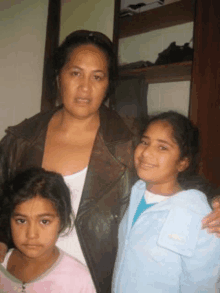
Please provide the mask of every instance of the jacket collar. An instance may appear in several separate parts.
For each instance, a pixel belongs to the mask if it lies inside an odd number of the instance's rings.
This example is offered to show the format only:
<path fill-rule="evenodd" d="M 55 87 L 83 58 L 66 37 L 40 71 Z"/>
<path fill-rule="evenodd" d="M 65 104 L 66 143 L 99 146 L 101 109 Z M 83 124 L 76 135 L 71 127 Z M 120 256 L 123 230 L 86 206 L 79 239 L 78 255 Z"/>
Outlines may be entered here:
<path fill-rule="evenodd" d="M 115 112 L 106 107 L 107 106 L 102 105 L 100 109 L 100 130 L 99 130 L 102 135 L 104 140 L 107 144 L 116 142 L 121 141 L 126 141 L 131 139 L 133 135 L 125 124 L 121 117 Z M 59 110 L 62 106 L 58 107 L 45 113 L 39 113 L 32 117 L 23 121 L 19 124 L 15 126 L 10 127 L 5 131 L 14 135 L 17 137 L 20 137 L 28 141 L 32 142 L 44 132 L 46 133 L 49 122 L 55 112 Z"/>
<path fill-rule="evenodd" d="M 125 124 L 123 120 L 117 113 L 117 112 L 113 111 L 106 107 L 106 106 L 102 105 L 100 109 L 100 133 L 102 134 L 103 138 L 106 143 L 111 143 L 119 141 L 127 141 L 131 139 L 132 139 L 133 134 L 131 132 Z"/>
<path fill-rule="evenodd" d="M 116 112 L 110 110 L 103 105 L 100 110 L 100 128 L 95 140 L 89 164 L 88 170 L 80 204 L 76 220 L 78 222 L 83 214 L 87 212 L 93 205 L 95 206 L 96 202 L 102 198 L 102 202 L 107 195 L 106 201 L 115 201 L 114 197 L 107 197 L 108 193 L 125 174 L 127 166 L 122 163 L 123 157 L 132 156 L 132 162 L 133 160 L 133 156 L 129 154 L 129 147 L 131 147 L 133 135 L 120 117 Z M 123 150 L 123 154 L 120 160 L 117 156 L 117 152 L 115 148 L 119 149 L 119 145 Z M 103 202 L 103 208 L 107 204 Z M 114 206 L 115 203 L 109 204 Z"/>
<path fill-rule="evenodd" d="M 142 227 L 143 233 L 151 233 L 149 229 L 149 223 L 153 223 L 159 227 L 157 234 L 157 244 L 162 247 L 188 257 L 193 255 L 196 248 L 199 233 L 201 233 L 201 220 L 211 209 L 209 208 L 205 194 L 195 189 L 181 191 L 174 196 L 169 198 L 165 201 L 159 203 L 148 209 L 144 213 L 145 215 L 139 223 Z M 137 209 L 137 207 L 146 189 L 147 185 L 143 180 L 139 180 L 132 189 L 131 201 L 130 203 L 129 210 L 128 225 L 126 237 L 130 237 L 131 230 L 133 229 L 132 222 Z M 145 221 L 146 225 L 143 225 Z"/>
<path fill-rule="evenodd" d="M 98 134 L 96 138 L 90 160 L 87 174 L 82 196 L 81 202 L 84 202 L 84 207 L 86 203 L 90 203 L 89 205 L 91 208 L 91 202 L 95 203 L 102 197 L 109 192 L 116 183 L 124 174 L 127 168 L 114 156 L 110 152 L 103 139 L 102 135 Z M 80 213 L 80 207 L 79 209 L 79 215 Z"/>
<path fill-rule="evenodd" d="M 47 128 L 50 120 L 54 114 L 54 113 L 60 109 L 60 107 L 58 107 L 50 111 L 43 113 L 39 113 L 28 119 L 23 120 L 22 122 L 15 126 L 8 127 L 6 130 L 6 133 L 10 133 L 18 138 L 22 138 L 27 141 L 32 142 L 37 138 L 44 133 L 46 138 L 46 136 Z"/>

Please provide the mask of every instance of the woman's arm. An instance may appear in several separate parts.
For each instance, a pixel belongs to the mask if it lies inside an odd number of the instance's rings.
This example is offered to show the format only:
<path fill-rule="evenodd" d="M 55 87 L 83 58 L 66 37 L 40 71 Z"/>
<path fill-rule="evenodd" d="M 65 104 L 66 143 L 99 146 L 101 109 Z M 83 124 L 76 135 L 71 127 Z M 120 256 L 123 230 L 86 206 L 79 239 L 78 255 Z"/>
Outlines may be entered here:
<path fill-rule="evenodd" d="M 1 201 L 4 195 L 3 192 L 3 185 L 6 180 L 8 180 L 8 177 L 10 173 L 12 167 L 9 163 L 13 161 L 12 148 L 13 150 L 13 139 L 11 135 L 6 135 L 0 142 L 0 262 L 3 262 L 8 249 L 9 243 L 9 239 L 8 239 L 6 231 L 7 227 L 6 228 L 3 222 L 4 222 L 1 216 L 1 205 L 2 207 Z"/>
<path fill-rule="evenodd" d="M 0 142 L 0 182 L 1 190 L 2 192 L 2 187 L 5 181 L 9 179 L 13 174 L 13 171 L 16 170 L 17 166 L 16 159 L 18 153 L 19 145 L 18 140 L 13 135 L 9 134 L 7 134 Z"/>
<path fill-rule="evenodd" d="M 5 243 L 1 242 L 0 243 L 0 263 L 2 263 L 3 262 L 5 257 L 8 250 L 8 247 Z"/>
<path fill-rule="evenodd" d="M 209 214 L 202 220 L 203 228 L 203 229 L 207 229 L 207 232 L 210 233 L 215 233 L 216 237 L 219 237 L 220 239 L 220 196 L 217 196 L 213 201 L 212 203 L 213 211 Z"/>

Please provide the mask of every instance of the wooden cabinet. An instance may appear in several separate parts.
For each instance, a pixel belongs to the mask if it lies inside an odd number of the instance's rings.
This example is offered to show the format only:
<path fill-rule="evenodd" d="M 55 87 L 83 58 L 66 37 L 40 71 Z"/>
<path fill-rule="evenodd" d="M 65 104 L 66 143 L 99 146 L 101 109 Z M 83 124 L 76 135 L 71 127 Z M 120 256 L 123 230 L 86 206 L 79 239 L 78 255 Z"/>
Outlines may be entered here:
<path fill-rule="evenodd" d="M 183 0 L 157 8 L 127 17 L 119 18 L 120 0 L 115 0 L 115 15 L 114 34 L 113 41 L 116 47 L 116 51 L 118 51 L 118 43 L 120 38 L 128 37 L 147 32 L 193 21 L 194 19 L 194 6 L 191 2 L 191 0 Z M 182 63 L 171 64 L 160 66 L 148 67 L 140 69 L 119 71 L 119 77 L 145 75 L 147 83 L 156 83 L 174 81 L 185 81 L 191 79 L 191 74 L 192 62 L 184 62 Z"/>
<path fill-rule="evenodd" d="M 193 5 L 190 0 L 181 0 L 170 4 L 166 5 L 131 16 L 124 17 L 119 19 L 119 35 L 118 33 L 119 38 L 122 38 L 139 34 L 176 25 L 185 23 L 190 22 L 194 20 L 194 12 Z"/>
<path fill-rule="evenodd" d="M 190 81 L 191 77 L 192 61 L 185 61 L 187 62 L 176 63 L 164 65 L 147 67 L 143 68 L 128 70 L 119 70 L 119 73 L 120 77 L 137 76 L 145 76 L 145 79 L 147 83 L 156 83 L 184 81 Z"/>

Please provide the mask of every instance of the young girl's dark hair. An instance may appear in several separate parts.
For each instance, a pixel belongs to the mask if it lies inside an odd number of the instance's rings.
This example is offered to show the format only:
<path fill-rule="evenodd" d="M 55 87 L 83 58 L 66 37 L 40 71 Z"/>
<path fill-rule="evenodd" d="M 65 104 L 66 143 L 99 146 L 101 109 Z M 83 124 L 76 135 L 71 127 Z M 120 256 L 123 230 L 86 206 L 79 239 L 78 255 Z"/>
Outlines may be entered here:
<path fill-rule="evenodd" d="M 113 48 L 113 44 L 109 38 L 105 35 L 100 32 L 84 30 L 77 30 L 68 35 L 61 45 L 57 49 L 53 57 L 53 61 L 55 73 L 56 77 L 59 75 L 62 69 L 68 61 L 71 53 L 73 52 L 73 50 L 83 45 L 87 45 L 91 44 L 98 48 L 105 54 L 108 64 L 109 83 L 109 87 L 107 92 L 107 96 L 111 95 L 114 91 L 115 86 L 115 82 L 117 78 L 117 58 Z"/>
<path fill-rule="evenodd" d="M 194 188 L 200 190 L 204 192 L 208 195 L 212 192 L 211 185 L 204 179 L 198 175 L 198 170 L 200 158 L 200 140 L 199 131 L 197 127 L 193 125 L 191 121 L 186 117 L 178 112 L 172 111 L 167 111 L 169 112 L 164 112 L 151 117 L 148 122 L 145 130 L 153 123 L 160 121 L 166 122 L 172 127 L 173 133 L 173 137 L 178 145 L 180 150 L 180 159 L 188 158 L 189 162 L 188 168 L 178 174 L 178 181 L 180 185 L 183 189 L 190 189 Z"/>
<path fill-rule="evenodd" d="M 1 213 L 0 218 L 1 226 L 5 227 L 8 238 L 12 244 L 10 225 L 10 220 L 13 212 L 16 206 L 37 196 L 41 196 L 42 198 L 47 199 L 52 202 L 57 212 L 60 219 L 60 233 L 64 232 L 67 233 L 72 229 L 73 225 L 73 214 L 71 206 L 70 192 L 64 181 L 63 177 L 59 174 L 54 172 L 44 170 L 43 168 L 32 168 L 17 174 L 13 179 L 5 183 L 3 188 L 3 192 L 0 200 L 1 208 Z"/>

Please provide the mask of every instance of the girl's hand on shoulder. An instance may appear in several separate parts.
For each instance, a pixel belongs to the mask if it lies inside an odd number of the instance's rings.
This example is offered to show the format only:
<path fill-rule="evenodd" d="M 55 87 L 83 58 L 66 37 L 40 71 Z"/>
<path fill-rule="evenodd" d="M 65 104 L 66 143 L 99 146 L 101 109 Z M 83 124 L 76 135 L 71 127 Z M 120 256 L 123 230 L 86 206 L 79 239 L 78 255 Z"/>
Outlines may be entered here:
<path fill-rule="evenodd" d="M 218 236 L 220 239 L 220 196 L 219 196 L 215 198 L 212 203 L 213 211 L 206 216 L 202 221 L 202 227 L 203 229 L 207 229 L 207 232 L 211 234 L 215 233 L 217 238 Z"/>
<path fill-rule="evenodd" d="M 3 262 L 5 257 L 8 250 L 8 248 L 6 244 L 2 242 L 0 242 L 0 262 L 2 263 Z"/>

